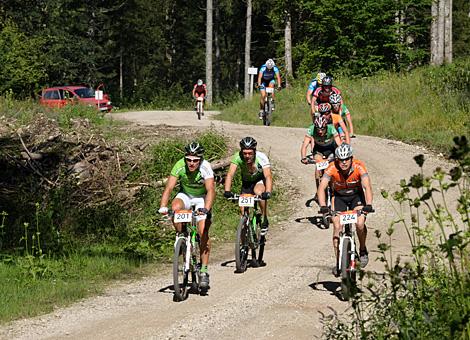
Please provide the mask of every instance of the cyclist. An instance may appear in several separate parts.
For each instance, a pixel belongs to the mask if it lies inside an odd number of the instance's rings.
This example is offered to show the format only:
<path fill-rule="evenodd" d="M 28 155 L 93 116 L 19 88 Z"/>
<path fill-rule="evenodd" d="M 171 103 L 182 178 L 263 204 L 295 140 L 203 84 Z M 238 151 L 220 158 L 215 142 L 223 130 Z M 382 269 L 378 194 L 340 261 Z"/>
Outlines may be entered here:
<path fill-rule="evenodd" d="M 198 224 L 198 232 L 200 236 L 200 255 L 201 259 L 200 280 L 200 288 L 209 288 L 209 281 L 208 266 L 210 250 L 209 230 L 211 223 L 211 210 L 215 197 L 215 188 L 213 171 L 209 162 L 204 159 L 204 148 L 198 142 L 193 142 L 185 147 L 185 156 L 176 162 L 169 177 L 161 199 L 159 213 L 164 214 L 168 213 L 168 203 L 171 193 L 179 181 L 180 185 L 180 190 L 171 203 L 171 208 L 173 211 L 185 209 L 190 209 L 193 203 L 198 213 L 196 220 Z M 173 223 L 177 232 L 181 232 L 182 227 L 181 223 Z"/>
<path fill-rule="evenodd" d="M 258 84 L 260 91 L 261 96 L 260 99 L 260 104 L 259 119 L 261 119 L 264 111 L 264 104 L 266 96 L 265 88 L 268 87 L 274 88 L 277 79 L 278 90 L 282 89 L 281 88 L 281 79 L 279 70 L 272 59 L 268 59 L 265 64 L 261 66 L 258 75 Z M 274 92 L 273 95 L 273 106 L 272 110 L 275 110 L 274 103 Z"/>
<path fill-rule="evenodd" d="M 271 197 L 272 189 L 272 175 L 270 163 L 268 157 L 263 153 L 257 150 L 257 142 L 254 138 L 247 136 L 240 141 L 240 151 L 235 154 L 232 159 L 225 182 L 225 188 L 224 197 L 229 198 L 233 197 L 231 190 L 232 181 L 238 166 L 241 170 L 242 182 L 241 194 L 255 194 L 261 196 L 260 206 L 263 217 L 263 221 L 261 225 L 261 234 L 265 236 L 268 231 L 269 225 L 267 214 L 267 200 Z"/>
<path fill-rule="evenodd" d="M 206 83 L 205 85 L 202 79 L 198 79 L 197 83 L 194 85 L 192 93 L 193 97 L 195 100 L 195 108 L 197 111 L 197 99 L 200 97 L 204 98 L 203 99 L 203 104 L 205 101 L 205 97 L 207 97 L 208 91 L 207 93 Z M 203 105 L 202 114 L 203 116 L 204 114 L 204 107 Z"/>
<path fill-rule="evenodd" d="M 351 115 L 350 116 L 350 112 L 345 104 L 343 103 L 341 94 L 338 94 L 334 93 L 330 95 L 329 100 L 330 105 L 331 103 L 332 109 L 332 113 L 335 114 L 340 114 L 343 120 L 348 122 L 349 130 L 349 134 L 351 138 L 355 138 Z"/>
<path fill-rule="evenodd" d="M 341 94 L 341 91 L 332 85 L 333 83 L 333 79 L 331 76 L 327 75 L 322 79 L 322 83 L 321 86 L 316 89 L 313 94 L 313 98 L 311 104 L 312 113 L 313 112 L 317 112 L 318 110 L 318 104 L 323 103 L 328 103 L 330 94 L 334 93 Z"/>
<path fill-rule="evenodd" d="M 310 83 L 307 90 L 306 97 L 307 102 L 309 107 L 311 108 L 312 96 L 312 95 L 317 88 L 322 85 L 322 80 L 326 75 L 325 73 L 321 72 L 320 71 Z M 311 115 L 313 116 L 314 112 L 311 111 Z"/>
<path fill-rule="evenodd" d="M 340 114 L 337 114 L 332 111 L 332 106 L 328 103 L 322 103 L 318 105 L 318 113 L 323 116 L 327 119 L 329 124 L 333 124 L 333 125 L 337 130 L 340 136 L 340 139 L 350 145 L 350 138 L 349 133 L 343 120 Z"/>
<path fill-rule="evenodd" d="M 306 156 L 307 149 L 310 143 L 315 162 L 320 162 L 324 159 L 332 160 L 336 146 L 340 145 L 341 141 L 338 133 L 332 124 L 329 124 L 326 118 L 320 115 L 315 118 L 314 123 L 308 129 L 301 147 L 301 162 L 304 164 L 308 164 L 308 160 Z M 322 175 L 322 171 L 316 169 L 315 176 L 316 189 L 318 188 L 321 175 Z M 317 194 L 314 195 L 314 201 L 317 197 Z"/>
<path fill-rule="evenodd" d="M 351 145 L 343 143 L 335 151 L 335 162 L 331 163 L 325 171 L 320 183 L 318 190 L 318 199 L 320 206 L 320 213 L 329 215 L 330 211 L 326 204 L 324 190 L 330 185 L 333 191 L 332 209 L 336 211 L 361 210 L 366 213 L 373 211 L 372 205 L 373 197 L 370 179 L 366 168 L 363 162 L 353 158 L 353 151 Z M 359 243 L 359 258 L 362 269 L 368 264 L 368 253 L 366 245 L 366 241 L 367 229 L 365 225 L 365 215 L 360 215 L 358 219 L 356 226 Z M 339 276 L 338 260 L 339 252 L 339 236 L 341 229 L 339 216 L 333 216 L 333 245 L 336 258 L 336 264 L 333 268 L 333 275 Z"/>

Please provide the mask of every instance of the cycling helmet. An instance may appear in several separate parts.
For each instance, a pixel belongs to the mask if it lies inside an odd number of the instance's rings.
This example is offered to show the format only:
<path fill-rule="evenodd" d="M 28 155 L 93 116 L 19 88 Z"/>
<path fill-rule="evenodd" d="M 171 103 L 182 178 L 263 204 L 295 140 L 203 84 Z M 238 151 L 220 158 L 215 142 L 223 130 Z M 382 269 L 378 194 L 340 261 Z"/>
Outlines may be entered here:
<path fill-rule="evenodd" d="M 197 84 L 199 86 L 203 85 L 203 80 L 202 79 L 198 79 Z"/>
<path fill-rule="evenodd" d="M 322 85 L 325 86 L 332 86 L 333 80 L 334 79 L 330 76 L 326 76 L 324 77 L 323 77 L 322 81 Z"/>
<path fill-rule="evenodd" d="M 336 148 L 335 153 L 336 158 L 342 160 L 347 159 L 353 156 L 353 152 L 352 147 L 348 144 L 344 143 L 342 144 Z"/>
<path fill-rule="evenodd" d="M 323 115 L 324 114 L 326 114 L 331 111 L 331 105 L 328 103 L 322 103 L 318 105 L 318 112 Z"/>
<path fill-rule="evenodd" d="M 272 69 L 275 65 L 274 61 L 272 59 L 268 59 L 265 64 L 268 69 Z"/>
<path fill-rule="evenodd" d="M 193 142 L 185 146 L 185 156 L 193 156 L 203 158 L 204 153 L 204 149 L 202 145 L 201 145 L 197 142 Z"/>
<path fill-rule="evenodd" d="M 317 73 L 316 77 L 317 83 L 321 85 L 322 83 L 323 78 L 327 75 L 326 74 L 322 72 L 318 72 L 320 73 Z"/>
<path fill-rule="evenodd" d="M 332 104 L 337 104 L 341 103 L 342 98 L 340 94 L 334 93 L 332 93 L 329 97 L 329 103 Z"/>
<path fill-rule="evenodd" d="M 253 138 L 248 136 L 248 137 L 243 138 L 240 142 L 240 146 L 241 150 L 249 149 L 256 150 L 257 145 L 257 141 Z"/>
<path fill-rule="evenodd" d="M 315 118 L 314 122 L 314 126 L 320 129 L 326 128 L 328 123 L 328 121 L 325 117 L 321 116 L 319 116 Z"/>

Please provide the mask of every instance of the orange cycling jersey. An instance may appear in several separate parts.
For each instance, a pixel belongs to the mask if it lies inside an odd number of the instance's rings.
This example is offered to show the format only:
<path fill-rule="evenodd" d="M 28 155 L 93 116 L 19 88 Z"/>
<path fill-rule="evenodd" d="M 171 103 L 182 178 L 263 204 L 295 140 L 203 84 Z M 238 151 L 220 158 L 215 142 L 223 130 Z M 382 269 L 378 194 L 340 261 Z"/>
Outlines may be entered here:
<path fill-rule="evenodd" d="M 343 120 L 340 114 L 332 114 L 334 113 L 331 114 L 333 125 L 334 125 L 336 129 L 337 128 L 341 122 L 342 120 L 343 122 Z"/>
<path fill-rule="evenodd" d="M 332 162 L 325 171 L 323 177 L 328 179 L 332 186 L 334 192 L 340 195 L 351 195 L 357 193 L 362 190 L 361 179 L 368 175 L 367 170 L 363 162 L 359 160 L 353 159 L 350 171 L 348 176 L 343 176 L 339 168 L 337 168 L 335 162 Z"/>

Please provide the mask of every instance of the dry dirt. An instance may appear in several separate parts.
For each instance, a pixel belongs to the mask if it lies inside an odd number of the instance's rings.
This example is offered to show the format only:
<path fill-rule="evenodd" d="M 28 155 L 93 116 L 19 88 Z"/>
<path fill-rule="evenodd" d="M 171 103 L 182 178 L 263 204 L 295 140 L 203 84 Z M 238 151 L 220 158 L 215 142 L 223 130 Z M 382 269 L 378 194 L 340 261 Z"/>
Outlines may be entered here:
<path fill-rule="evenodd" d="M 142 125 L 167 125 L 178 126 L 184 131 L 185 126 L 206 128 L 211 126 L 236 139 L 249 135 L 258 139 L 258 148 L 269 155 L 271 162 L 283 169 L 281 181 L 298 189 L 300 196 L 288 198 L 295 208 L 293 215 L 271 227 L 265 253 L 266 267 L 250 268 L 244 274 L 234 274 L 232 245 L 227 245 L 217 261 L 214 257 L 209 265 L 211 288 L 207 296 L 190 295 L 187 301 L 177 303 L 172 301 L 172 277 L 170 268 L 165 268 L 154 275 L 135 282 L 118 284 L 108 289 L 105 294 L 79 302 L 68 308 L 58 309 L 50 314 L 30 319 L 16 321 L 0 328 L 0 339 L 172 339 L 178 338 L 233 339 L 257 338 L 262 339 L 313 339 L 322 335 L 321 313 L 331 313 L 330 307 L 340 312 L 348 307 L 348 303 L 341 301 L 335 293 L 340 281 L 332 276 L 333 254 L 331 248 L 331 229 L 322 229 L 305 219 L 316 215 L 318 207 L 308 208 L 303 203 L 312 196 L 314 187 L 312 167 L 301 164 L 299 149 L 306 129 L 241 125 L 211 120 L 215 112 L 207 112 L 203 120 L 198 121 L 194 112 L 169 112 L 149 111 L 114 114 L 115 119 L 126 119 Z M 430 154 L 426 150 L 399 142 L 364 136 L 360 136 L 352 141 L 356 157 L 366 162 L 373 184 L 375 214 L 368 219 L 369 237 L 369 250 L 373 250 L 376 243 L 374 229 L 385 230 L 394 216 L 387 201 L 380 196 L 380 189 L 397 190 L 400 179 L 407 178 L 419 170 L 412 157 L 420 152 L 426 155 L 425 171 L 431 171 L 437 166 L 446 166 L 445 160 Z M 393 236 L 397 254 L 407 247 L 407 237 L 402 229 Z M 376 255 L 371 251 L 369 269 L 381 271 L 381 264 L 375 261 Z"/>

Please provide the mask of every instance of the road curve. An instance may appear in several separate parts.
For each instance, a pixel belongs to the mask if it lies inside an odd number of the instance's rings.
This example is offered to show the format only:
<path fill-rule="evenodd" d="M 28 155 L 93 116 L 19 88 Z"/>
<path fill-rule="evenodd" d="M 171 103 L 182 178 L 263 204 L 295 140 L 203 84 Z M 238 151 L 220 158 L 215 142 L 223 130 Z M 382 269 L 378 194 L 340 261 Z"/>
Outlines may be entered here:
<path fill-rule="evenodd" d="M 307 209 L 303 203 L 312 196 L 314 187 L 312 168 L 300 163 L 300 147 L 305 131 L 301 128 L 266 127 L 234 124 L 210 119 L 218 112 L 208 112 L 199 122 L 194 112 L 146 111 L 112 114 L 115 119 L 125 119 L 142 125 L 161 125 L 186 126 L 206 128 L 211 126 L 236 139 L 250 135 L 258 140 L 259 150 L 268 154 L 281 181 L 286 185 L 298 189 L 299 194 L 288 198 L 294 208 L 291 216 L 270 229 L 265 253 L 266 267 L 250 269 L 243 274 L 234 274 L 232 245 L 228 245 L 219 260 L 210 262 L 211 288 L 207 297 L 191 295 L 187 301 L 180 303 L 173 302 L 170 288 L 172 284 L 171 268 L 164 268 L 154 275 L 132 283 L 123 283 L 109 288 L 105 294 L 79 302 L 70 307 L 59 309 L 48 315 L 17 321 L 0 328 L 0 339 L 164 339 L 187 338 L 224 339 L 245 339 L 253 337 L 261 339 L 309 339 L 321 337 L 321 313 L 331 313 L 331 308 L 341 311 L 349 306 L 335 295 L 340 282 L 329 273 L 334 262 L 331 247 L 331 230 L 320 229 L 304 218 L 316 215 L 317 207 Z M 380 195 L 380 188 L 395 190 L 400 180 L 418 171 L 412 157 L 420 152 L 426 155 L 426 171 L 445 165 L 445 161 L 430 154 L 424 149 L 398 142 L 360 135 L 353 143 L 356 157 L 366 162 L 374 189 L 374 206 L 377 212 L 369 218 L 369 250 L 375 249 L 374 229 L 385 230 L 394 216 L 388 204 Z M 393 236 L 397 254 L 407 248 L 406 235 L 400 230 Z M 372 252 L 369 268 L 382 271 Z"/>

